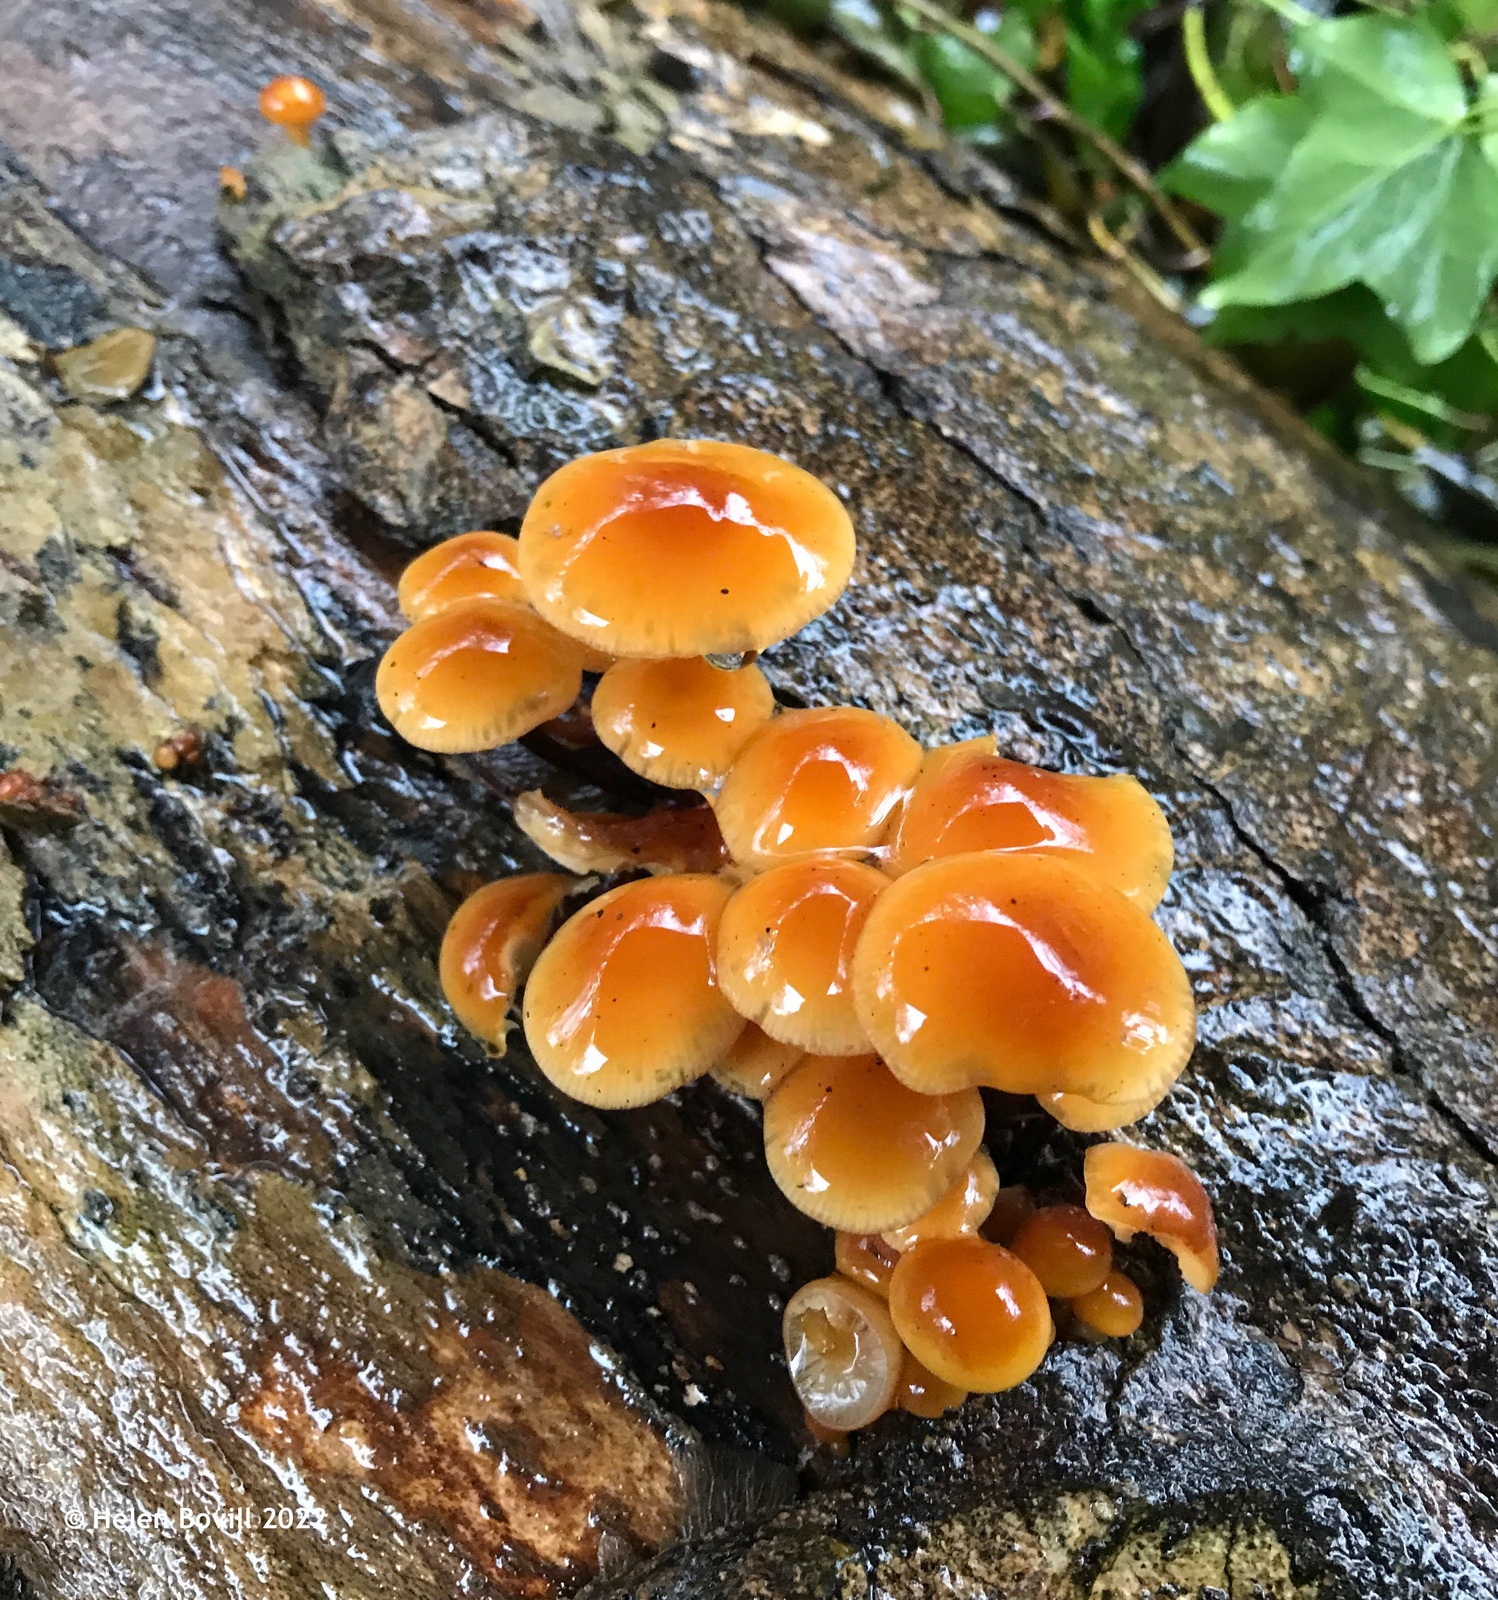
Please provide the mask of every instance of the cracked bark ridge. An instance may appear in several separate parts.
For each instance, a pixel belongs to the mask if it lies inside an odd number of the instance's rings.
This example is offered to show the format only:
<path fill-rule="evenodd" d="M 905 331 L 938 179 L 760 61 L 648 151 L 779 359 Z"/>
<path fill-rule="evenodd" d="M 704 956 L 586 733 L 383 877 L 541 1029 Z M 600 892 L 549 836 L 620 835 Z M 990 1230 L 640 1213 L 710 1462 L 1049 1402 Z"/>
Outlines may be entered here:
<path fill-rule="evenodd" d="M 544 13 L 542 35 L 508 32 L 478 6 L 288 5 L 275 25 L 233 0 L 129 8 L 72 0 L 1 21 L 0 83 L 47 83 L 88 113 L 41 126 L 35 94 L 0 94 L 0 128 L 81 221 L 85 242 L 52 220 L 26 183 L 0 183 L 0 302 L 15 323 L 0 396 L 19 562 L 6 565 L 5 761 L 82 798 L 85 820 L 63 833 L 10 832 L 0 876 L 6 1318 L 25 1338 L 0 1349 L 5 1543 L 49 1595 L 257 1592 L 359 1592 L 347 1545 L 376 1551 L 382 1593 L 560 1585 L 648 1551 L 670 1514 L 627 1527 L 605 1482 L 582 1554 L 476 1545 L 471 1479 L 430 1480 L 458 1415 L 483 1424 L 487 1342 L 452 1356 L 443 1304 L 533 1306 L 518 1278 L 553 1286 L 641 1388 L 709 1441 L 688 1527 L 703 1530 L 600 1594 L 1137 1597 L 1487 1596 L 1498 1580 L 1492 938 L 1493 661 L 1446 622 L 1408 558 L 1418 532 L 1219 364 L 983 200 L 1009 198 L 874 89 L 727 6 Z M 754 1121 L 705 1085 L 649 1111 L 604 1119 L 557 1102 L 515 1052 L 496 1069 L 443 1016 L 432 969 L 442 917 L 481 876 L 538 864 L 505 809 L 538 780 L 570 805 L 608 802 L 519 750 L 478 761 L 431 761 L 381 731 L 369 691 L 373 659 L 396 628 L 386 578 L 404 552 L 466 522 L 504 526 L 547 470 L 578 451 L 665 432 L 725 433 L 789 454 L 841 487 L 858 517 L 863 563 L 839 607 L 766 662 L 783 691 L 884 709 L 930 741 L 992 731 L 1022 760 L 1137 770 L 1170 811 L 1181 867 L 1161 917 L 1187 958 L 1204 1012 L 1197 1064 L 1141 1133 L 1193 1161 L 1220 1203 L 1224 1284 L 1203 1301 L 1147 1246 L 1126 1252 L 1150 1304 L 1144 1330 L 1123 1346 L 1061 1345 L 1033 1384 L 933 1424 L 892 1417 L 774 1518 L 744 1516 L 794 1450 L 772 1298 L 825 1266 L 825 1242 L 788 1213 L 762 1176 Z M 66 1494 L 163 1495 L 160 1432 L 223 1493 L 286 1472 L 356 1520 L 345 1543 L 288 1539 L 242 1547 L 68 1535 L 58 1516 Z M 273 151 L 252 170 L 251 204 L 221 213 L 279 364 L 249 340 L 203 222 L 212 191 L 196 136 L 292 55 L 335 83 L 336 161 Z M 157 330 L 159 389 L 112 412 L 58 405 L 25 346 L 75 343 L 126 322 Z M 343 1385 L 346 1350 L 416 1396 L 411 1481 L 349 1477 L 336 1443 L 384 1446 L 389 1417 Z M 1065 1190 L 1083 1141 L 995 1104 L 994 1152 L 1004 1176 Z M 279 1286 L 317 1370 L 274 1342 L 266 1298 Z M 150 753 L 186 726 L 202 731 L 202 762 L 163 774 Z M 125 1408 L 138 1429 L 93 1447 L 84 1421 Z M 621 1414 L 617 1463 L 662 1460 Z M 50 1357 L 42 1390 L 13 1347 Z M 530 1470 L 503 1438 L 482 1459 Z"/>

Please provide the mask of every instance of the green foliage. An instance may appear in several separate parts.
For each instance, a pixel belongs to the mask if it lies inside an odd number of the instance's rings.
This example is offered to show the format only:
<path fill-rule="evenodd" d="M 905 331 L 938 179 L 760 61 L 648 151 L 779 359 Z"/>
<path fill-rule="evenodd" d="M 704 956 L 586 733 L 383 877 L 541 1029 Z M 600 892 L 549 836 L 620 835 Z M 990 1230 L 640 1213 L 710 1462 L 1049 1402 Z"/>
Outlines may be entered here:
<path fill-rule="evenodd" d="M 1014 83 L 962 41 L 946 33 L 924 32 L 915 38 L 915 60 L 942 113 L 945 123 L 954 131 L 982 141 L 997 138 L 999 110 L 1013 97 Z M 1035 41 L 1030 24 L 1024 13 L 1012 9 L 990 26 L 979 28 L 1027 70 L 1035 64 Z"/>

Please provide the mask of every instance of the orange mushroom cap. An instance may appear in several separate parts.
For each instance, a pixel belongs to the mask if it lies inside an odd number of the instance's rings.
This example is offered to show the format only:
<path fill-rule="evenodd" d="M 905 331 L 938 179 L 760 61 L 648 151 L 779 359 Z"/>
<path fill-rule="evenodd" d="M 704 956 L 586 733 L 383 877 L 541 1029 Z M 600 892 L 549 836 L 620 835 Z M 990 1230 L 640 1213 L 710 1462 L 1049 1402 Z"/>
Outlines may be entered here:
<path fill-rule="evenodd" d="M 514 800 L 513 817 L 518 827 L 553 860 L 577 873 L 599 873 L 636 868 L 657 872 L 714 872 L 728 864 L 726 849 L 712 811 L 706 806 L 662 807 L 638 817 L 609 813 L 571 812 L 537 791 L 524 791 Z"/>
<path fill-rule="evenodd" d="M 575 881 L 554 873 L 536 873 L 507 878 L 484 886 L 461 903 L 447 925 L 440 951 L 439 974 L 445 998 L 462 1025 L 501 1055 L 505 1054 L 508 1012 L 547 938 L 558 908 Z"/>
<path fill-rule="evenodd" d="M 665 786 L 709 791 L 716 788 L 749 738 L 769 721 L 775 710 L 774 694 L 761 669 L 751 664 L 727 671 L 700 657 L 619 661 L 604 674 L 592 696 L 592 717 L 600 740 L 631 769 L 651 781 Z"/>
<path fill-rule="evenodd" d="M 1050 1297 L 1069 1299 L 1090 1293 L 1103 1283 L 1112 1267 L 1112 1237 L 1107 1227 L 1078 1205 L 1053 1205 L 1040 1208 L 1021 1224 L 1008 1248 L 1030 1267 Z"/>
<path fill-rule="evenodd" d="M 509 535 L 478 529 L 449 538 L 422 553 L 406 566 L 398 583 L 397 600 L 403 615 L 412 622 L 459 601 L 483 596 L 530 607 L 517 566 L 517 541 Z"/>
<path fill-rule="evenodd" d="M 1036 1098 L 1055 1120 L 1068 1129 L 1078 1132 L 1103 1132 L 1114 1131 L 1139 1121 L 1157 1107 L 1170 1092 L 1186 1064 L 1184 1057 L 1175 1072 L 1163 1080 L 1152 1083 L 1144 1092 L 1109 1101 L 1094 1100 L 1082 1095 L 1061 1091 L 1038 1094 Z"/>
<path fill-rule="evenodd" d="M 783 1338 L 787 1363 L 796 1393 L 809 1417 L 824 1428 L 848 1431 L 868 1425 L 892 1406 L 903 1370 L 904 1352 L 884 1302 L 862 1286 L 833 1275 L 804 1285 L 790 1298 L 783 1315 Z"/>
<path fill-rule="evenodd" d="M 307 145 L 311 127 L 324 113 L 326 106 L 325 97 L 320 88 L 305 77 L 285 74 L 272 80 L 261 89 L 258 102 L 261 115 L 270 123 L 283 127 L 296 142 Z"/>
<path fill-rule="evenodd" d="M 484 750 L 516 739 L 566 710 L 581 691 L 581 669 L 578 649 L 525 608 L 506 602 L 480 598 L 457 603 L 414 623 L 388 648 L 376 674 L 376 695 L 382 712 L 401 736 L 421 749 L 448 753 Z"/>
<path fill-rule="evenodd" d="M 1137 1231 L 1150 1235 L 1176 1255 L 1185 1281 L 1200 1292 L 1210 1292 L 1218 1279 L 1219 1261 L 1215 1221 L 1210 1199 L 1196 1175 L 1177 1156 L 1117 1142 L 1092 1146 L 1083 1157 L 1087 1210 L 1126 1244 Z"/>
<path fill-rule="evenodd" d="M 774 1181 L 798 1209 L 826 1225 L 852 1232 L 881 1232 L 913 1222 L 949 1188 L 974 1155 L 983 1133 L 984 1110 L 975 1089 L 944 1095 L 918 1095 L 901 1084 L 876 1057 L 811 1057 L 803 1061 L 777 1087 L 765 1104 L 764 1131 L 767 1162 Z"/>
<path fill-rule="evenodd" d="M 771 1038 L 752 1023 L 747 1023 L 725 1057 L 711 1069 L 713 1078 L 728 1090 L 758 1101 L 764 1101 L 777 1085 L 804 1058 L 804 1051 Z"/>
<path fill-rule="evenodd" d="M 542 484 L 524 518 L 519 539 L 522 571 L 533 605 L 560 630 L 618 655 L 640 657 L 724 655 L 761 650 L 796 631 L 835 602 L 851 575 L 855 540 L 850 518 L 837 497 L 818 479 L 780 458 L 742 445 L 715 441 L 663 440 L 583 457 L 564 466 Z"/>
<path fill-rule="evenodd" d="M 902 1255 L 891 1279 L 889 1307 L 894 1326 L 911 1354 L 937 1377 L 954 1386 L 977 1392 L 993 1392 L 1013 1387 L 1029 1378 L 1044 1358 L 1054 1333 L 1048 1298 L 1032 1270 L 1009 1251 L 978 1237 L 924 1241 Z"/>
<path fill-rule="evenodd" d="M 896 1398 L 899 1409 L 926 1419 L 935 1419 L 957 1408 L 967 1397 L 968 1391 L 938 1377 L 907 1351 Z"/>
<path fill-rule="evenodd" d="M 894 1250 L 902 1253 L 927 1238 L 957 1237 L 978 1233 L 991 1212 L 1000 1188 L 999 1175 L 987 1151 L 980 1149 L 971 1163 L 949 1190 L 930 1209 L 905 1227 L 888 1231 L 883 1237 Z"/>
<path fill-rule="evenodd" d="M 719 982 L 734 1007 L 773 1037 L 820 1055 L 868 1054 L 869 1044 L 854 1011 L 851 970 L 855 945 L 874 900 L 889 882 L 876 868 L 854 861 L 822 857 L 791 861 L 751 879 L 732 896 L 720 926 L 718 952 Z"/>
<path fill-rule="evenodd" d="M 523 1010 L 526 1039 L 537 1064 L 554 1085 L 572 1097 L 600 1107 L 629 1107 L 654 1101 L 706 1072 L 725 1055 L 745 1024 L 716 987 L 713 956 L 718 921 L 729 890 L 713 876 L 684 874 L 635 881 L 606 893 L 570 917 L 539 956 L 526 987 Z"/>
<path fill-rule="evenodd" d="M 837 1231 L 835 1235 L 834 1258 L 837 1271 L 845 1277 L 861 1284 L 887 1300 L 889 1281 L 900 1252 L 887 1243 L 882 1234 L 865 1234 Z"/>
<path fill-rule="evenodd" d="M 854 988 L 858 1015 L 875 1047 L 902 1081 L 926 1093 L 979 1084 L 1017 1093 L 1073 1092 L 1100 1099 L 1136 1093 L 1174 1078 L 1195 1043 L 1195 1013 L 1191 986 L 1180 961 L 1160 928 L 1121 895 L 1054 857 L 982 852 L 933 860 L 900 877 L 874 903 L 854 957 Z"/>
<path fill-rule="evenodd" d="M 768 724 L 744 746 L 713 802 L 733 859 L 759 868 L 810 852 L 870 853 L 882 845 L 921 762 L 920 746 L 891 719 L 852 705 L 785 712 Z"/>
<path fill-rule="evenodd" d="M 903 872 L 929 859 L 981 850 L 1040 850 L 1057 856 L 1117 890 L 1147 913 L 1155 908 L 1167 885 L 1173 861 L 1173 842 L 1162 810 L 1137 780 L 1128 775 L 1088 776 L 1057 773 L 1005 759 L 996 753 L 994 737 L 990 736 L 931 751 L 926 756 L 903 813 L 894 846 L 893 872 Z"/>
<path fill-rule="evenodd" d="M 1109 1337 L 1124 1338 L 1136 1332 L 1143 1320 L 1143 1298 L 1137 1286 L 1123 1271 L 1115 1269 L 1094 1290 L 1070 1300 L 1071 1310 L 1081 1322 L 1096 1333 Z"/>

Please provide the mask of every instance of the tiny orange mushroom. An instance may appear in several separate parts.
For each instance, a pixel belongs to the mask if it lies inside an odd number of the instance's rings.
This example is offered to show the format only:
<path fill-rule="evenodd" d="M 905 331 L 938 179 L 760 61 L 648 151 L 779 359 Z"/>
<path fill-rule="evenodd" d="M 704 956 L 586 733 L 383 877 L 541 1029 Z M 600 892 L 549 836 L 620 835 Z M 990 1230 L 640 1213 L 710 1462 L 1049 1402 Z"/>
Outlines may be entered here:
<path fill-rule="evenodd" d="M 924 1419 L 935 1419 L 957 1408 L 967 1397 L 967 1390 L 938 1377 L 907 1351 L 896 1400 L 899 1409 Z"/>
<path fill-rule="evenodd" d="M 259 96 L 259 112 L 268 122 L 282 127 L 295 142 L 304 146 L 309 145 L 311 128 L 324 113 L 326 106 L 323 90 L 303 76 L 284 75 L 271 80 L 262 89 Z"/>
<path fill-rule="evenodd" d="M 891 1277 L 889 1307 L 894 1326 L 910 1353 L 935 1376 L 954 1386 L 976 1392 L 996 1392 L 1024 1382 L 1038 1368 L 1052 1340 L 1054 1329 L 1046 1292 L 1028 1266 L 1008 1250 L 978 1237 L 927 1240 L 903 1254 Z"/>
<path fill-rule="evenodd" d="M 712 811 L 707 806 L 661 807 L 640 816 L 567 810 L 538 791 L 524 791 L 514 801 L 513 816 L 518 828 L 552 859 L 573 872 L 586 874 L 643 868 L 654 873 L 689 872 L 716 872 L 728 864 L 727 852 Z"/>
<path fill-rule="evenodd" d="M 889 1280 L 901 1253 L 885 1241 L 883 1235 L 837 1231 L 835 1235 L 834 1258 L 837 1271 L 845 1277 L 860 1284 L 887 1299 Z"/>
<path fill-rule="evenodd" d="M 956 1237 L 978 1233 L 991 1212 L 1000 1189 L 999 1175 L 987 1151 L 980 1149 L 968 1167 L 948 1191 L 926 1212 L 904 1227 L 888 1231 L 883 1237 L 896 1252 L 903 1252 L 925 1239 Z"/>
<path fill-rule="evenodd" d="M 1090 1293 L 1102 1284 L 1111 1270 L 1113 1240 L 1108 1228 L 1081 1207 L 1073 1205 L 1052 1205 L 1040 1208 L 1021 1224 L 1008 1248 L 1031 1268 L 1051 1298 L 1071 1299 Z"/>
<path fill-rule="evenodd" d="M 761 650 L 801 628 L 835 601 L 851 575 L 855 544 L 852 522 L 837 496 L 814 476 L 775 456 L 738 444 L 705 440 L 662 440 L 583 457 L 564 466 L 542 484 L 525 515 L 519 537 L 521 568 L 533 605 L 558 629 L 616 655 L 649 658 L 738 654 Z"/>
<path fill-rule="evenodd" d="M 1077 1319 L 1095 1333 L 1114 1338 L 1128 1337 L 1141 1326 L 1143 1318 L 1143 1299 L 1138 1287 L 1127 1274 L 1115 1268 L 1099 1286 L 1086 1294 L 1071 1299 L 1070 1306 Z"/>
<path fill-rule="evenodd" d="M 713 955 L 717 924 L 730 890 L 713 876 L 684 874 L 633 881 L 598 897 L 567 920 L 538 958 L 525 990 L 523 1013 L 526 1041 L 541 1071 L 564 1093 L 597 1107 L 620 1108 L 653 1102 L 707 1072 L 725 1056 L 745 1024 L 716 986 Z"/>
<path fill-rule="evenodd" d="M 763 672 L 753 663 L 728 670 L 699 657 L 619 661 L 606 671 L 592 694 L 592 718 L 600 740 L 632 770 L 651 781 L 667 787 L 712 791 L 719 785 L 747 740 L 772 718 L 775 708 L 773 691 Z"/>
<path fill-rule="evenodd" d="M 1194 1046 L 1195 1012 L 1190 981 L 1164 933 L 1126 898 L 1062 861 L 1037 854 L 975 853 L 932 860 L 895 880 L 874 903 L 854 957 L 854 988 L 858 1014 L 872 1043 L 903 1082 L 927 1094 L 975 1084 L 1017 1093 L 1071 1092 L 1098 1099 L 1135 1094 L 1173 1080 Z"/>
<path fill-rule="evenodd" d="M 1039 850 L 1061 858 L 1123 894 L 1145 912 L 1153 911 L 1163 894 L 1173 865 L 1173 843 L 1162 809 L 1132 775 L 1065 775 L 999 757 L 993 736 L 929 751 L 904 809 L 894 847 L 892 871 L 901 873 L 929 859 L 981 850 Z"/>
<path fill-rule="evenodd" d="M 787 862 L 749 880 L 730 899 L 720 927 L 718 953 L 719 982 L 734 1007 L 770 1035 L 812 1053 L 828 1055 L 867 1054 L 871 1048 L 854 1011 L 851 971 L 854 949 L 871 906 L 889 881 L 873 866 L 840 858 L 812 857 Z"/>
<path fill-rule="evenodd" d="M 880 849 L 921 763 L 920 745 L 891 719 L 859 707 L 839 706 L 786 712 L 771 721 L 743 747 L 713 803 L 734 860 L 760 869 L 795 856 L 818 852 L 867 855 Z"/>
<path fill-rule="evenodd" d="M 499 600 L 478 598 L 459 602 L 413 623 L 386 651 L 376 674 L 376 695 L 381 710 L 400 736 L 419 748 L 444 753 L 474 752 L 510 742 L 564 712 L 580 694 L 582 669 L 578 649 L 525 608 Z"/>
<path fill-rule="evenodd" d="M 885 1303 L 868 1289 L 835 1275 L 805 1284 L 788 1300 L 783 1317 L 783 1341 L 792 1384 L 809 1418 L 822 1428 L 846 1432 L 869 1425 L 893 1405 L 901 1379 L 905 1354 Z"/>
<path fill-rule="evenodd" d="M 461 1025 L 501 1055 L 505 1054 L 508 1014 L 545 942 L 562 901 L 575 886 L 575 880 L 553 873 L 513 876 L 484 886 L 462 902 L 449 921 L 440 949 L 439 974 L 444 995 Z"/>
<path fill-rule="evenodd" d="M 1176 1255 L 1185 1282 L 1202 1293 L 1210 1292 L 1219 1277 L 1219 1258 L 1216 1227 L 1210 1199 L 1197 1176 L 1177 1156 L 1164 1152 L 1145 1150 L 1121 1142 L 1092 1146 L 1083 1157 L 1087 1210 L 1126 1244 L 1138 1231 L 1150 1235 Z"/>
<path fill-rule="evenodd" d="M 771 1038 L 752 1023 L 747 1023 L 725 1058 L 710 1070 L 714 1080 L 729 1091 L 763 1102 L 778 1084 L 804 1058 L 804 1051 Z"/>
<path fill-rule="evenodd" d="M 449 538 L 422 553 L 406 566 L 398 583 L 397 599 L 402 615 L 414 622 L 462 600 L 486 597 L 529 606 L 517 566 L 517 541 L 511 536 L 487 530 L 476 530 Z"/>

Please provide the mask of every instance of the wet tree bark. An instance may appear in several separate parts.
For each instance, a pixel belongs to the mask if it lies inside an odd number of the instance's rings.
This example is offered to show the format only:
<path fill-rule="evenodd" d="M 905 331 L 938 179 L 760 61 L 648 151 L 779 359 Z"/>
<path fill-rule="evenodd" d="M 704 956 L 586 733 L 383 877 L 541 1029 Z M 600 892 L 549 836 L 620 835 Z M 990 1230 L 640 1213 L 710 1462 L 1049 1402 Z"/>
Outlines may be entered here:
<path fill-rule="evenodd" d="M 1013 215 L 1003 183 L 837 62 L 707 0 L 592 11 L 497 0 L 67 3 L 0 10 L 0 764 L 0 1553 L 0 1591 L 67 1596 L 553 1595 L 592 1579 L 614 1596 L 1475 1596 L 1498 1584 L 1494 779 L 1498 674 L 1480 627 L 1421 565 L 1417 525 L 1186 335 Z M 667 432 L 727 434 L 791 454 L 842 488 L 860 523 L 863 563 L 846 600 L 768 662 L 782 691 L 876 706 L 932 742 L 991 730 L 1025 760 L 1137 770 L 1170 811 L 1180 870 L 1161 915 L 1197 981 L 1203 1039 L 1190 1075 L 1141 1135 L 1191 1159 L 1217 1196 L 1227 1269 L 1206 1301 L 1141 1249 L 1148 1320 L 1123 1346 L 1060 1345 L 1034 1383 L 936 1424 L 888 1420 L 844 1463 L 806 1462 L 776 1352 L 778 1303 L 829 1256 L 763 1177 L 755 1115 L 707 1085 L 650 1110 L 604 1119 L 554 1099 L 520 1058 L 488 1062 L 442 1010 L 433 953 L 455 899 L 482 879 L 536 863 L 506 804 L 538 781 L 563 798 L 616 799 L 521 748 L 470 761 L 428 759 L 391 738 L 372 705 L 372 663 L 395 627 L 390 576 L 409 550 L 465 525 L 511 525 L 540 476 L 572 453 Z M 254 90 L 290 65 L 329 84 L 331 135 L 309 156 L 274 142 L 249 165 L 248 199 L 217 205 L 216 168 L 255 145 Z M 155 335 L 153 378 L 125 402 L 64 384 L 49 356 L 121 327 Z M 1064 1191 L 1079 1169 L 1079 1139 L 994 1107 L 991 1140 L 1004 1177 Z"/>

